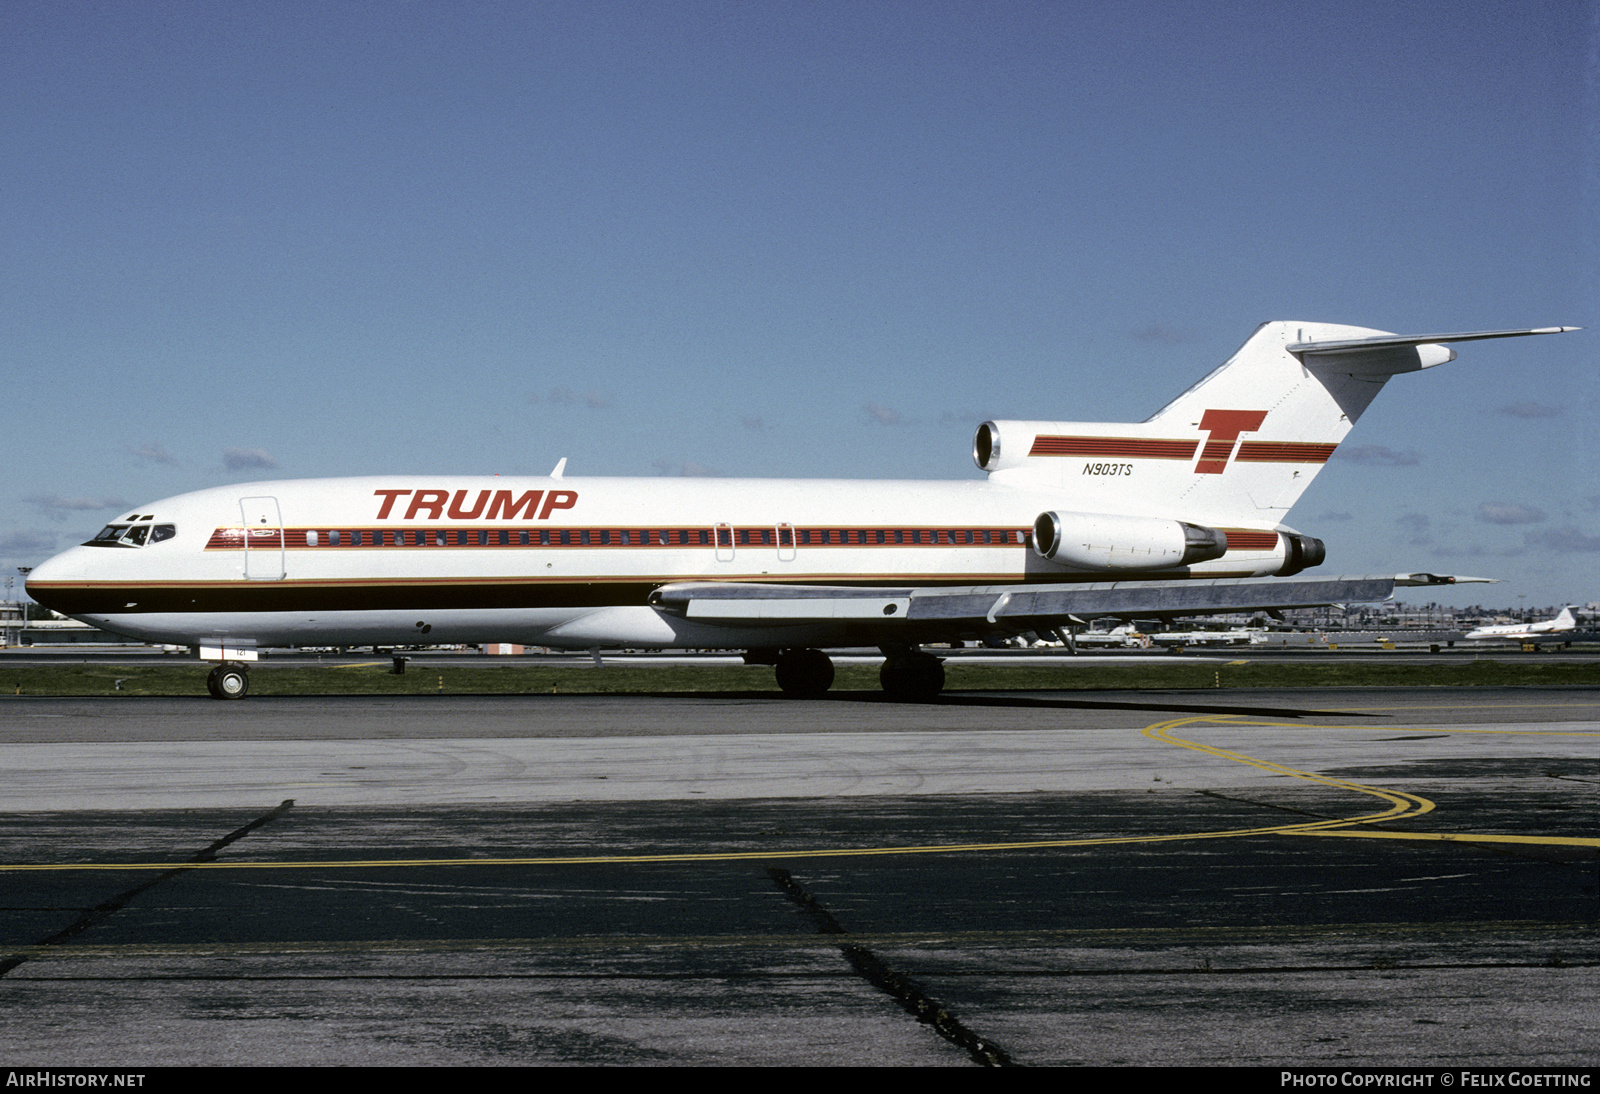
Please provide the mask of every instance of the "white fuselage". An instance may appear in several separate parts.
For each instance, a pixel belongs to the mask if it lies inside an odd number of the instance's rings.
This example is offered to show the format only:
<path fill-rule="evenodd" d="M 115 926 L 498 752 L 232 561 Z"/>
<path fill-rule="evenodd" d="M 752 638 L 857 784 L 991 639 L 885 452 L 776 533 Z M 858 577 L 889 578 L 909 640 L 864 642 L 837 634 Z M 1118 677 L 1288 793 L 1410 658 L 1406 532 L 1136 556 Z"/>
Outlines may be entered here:
<path fill-rule="evenodd" d="M 1260 325 L 1233 356 L 1141 423 L 989 420 L 975 432 L 972 457 L 989 478 L 970 482 L 666 479 L 484 478 L 402 476 L 275 482 L 214 488 L 152 503 L 33 570 L 26 587 L 44 605 L 112 631 L 160 642 L 194 645 L 219 661 L 258 646 L 509 642 L 564 647 L 799 648 L 868 644 L 898 649 L 925 642 L 1052 631 L 1084 621 L 1061 607 L 997 615 L 1021 589 L 982 595 L 993 585 L 1288 576 L 1322 563 L 1325 546 L 1280 524 L 1390 376 L 1433 367 L 1455 357 L 1444 343 L 1561 332 L 1563 327 L 1411 337 L 1339 324 L 1274 320 Z M 1164 615 L 1195 614 L 1238 603 L 1235 593 L 1202 593 L 1165 600 Z M 942 613 L 908 615 L 911 596 L 941 586 L 963 604 Z M 215 681 L 219 694 L 244 694 L 244 680 L 234 671 Z M 802 667 L 797 688 L 814 691 L 819 675 Z M 881 604 L 866 603 L 861 588 L 884 591 Z"/>
<path fill-rule="evenodd" d="M 1120 575 L 1047 561 L 1031 548 L 1030 529 L 1040 512 L 1072 509 L 1070 493 L 995 482 L 552 478 L 384 477 L 270 482 L 215 488 L 154 502 L 114 524 L 170 526 L 166 539 L 73 548 L 35 569 L 28 588 L 43 603 L 110 631 L 158 642 L 252 646 L 513 642 L 555 646 L 736 647 L 758 645 L 833 644 L 849 641 L 859 628 L 819 625 L 732 628 L 688 620 L 651 607 L 647 596 L 662 585 L 685 581 L 887 586 L 972 585 L 1106 580 Z M 1246 577 L 1282 572 L 1287 550 L 1275 524 L 1211 520 L 1228 534 L 1228 552 L 1214 561 L 1129 575 L 1137 578 Z M 1206 512 L 1163 515 L 1205 523 Z M 1130 498 L 1128 513 L 1149 512 Z"/>

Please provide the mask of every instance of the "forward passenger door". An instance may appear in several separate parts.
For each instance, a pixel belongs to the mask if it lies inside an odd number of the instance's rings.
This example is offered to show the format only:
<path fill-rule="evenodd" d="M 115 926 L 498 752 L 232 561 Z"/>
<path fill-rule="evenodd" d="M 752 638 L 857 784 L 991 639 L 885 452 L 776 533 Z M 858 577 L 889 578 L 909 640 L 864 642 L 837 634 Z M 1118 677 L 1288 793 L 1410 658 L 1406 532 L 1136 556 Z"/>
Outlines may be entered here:
<path fill-rule="evenodd" d="M 272 496 L 241 498 L 240 503 L 244 532 L 244 575 L 247 580 L 268 581 L 283 579 L 286 575 L 284 531 L 277 499 Z"/>

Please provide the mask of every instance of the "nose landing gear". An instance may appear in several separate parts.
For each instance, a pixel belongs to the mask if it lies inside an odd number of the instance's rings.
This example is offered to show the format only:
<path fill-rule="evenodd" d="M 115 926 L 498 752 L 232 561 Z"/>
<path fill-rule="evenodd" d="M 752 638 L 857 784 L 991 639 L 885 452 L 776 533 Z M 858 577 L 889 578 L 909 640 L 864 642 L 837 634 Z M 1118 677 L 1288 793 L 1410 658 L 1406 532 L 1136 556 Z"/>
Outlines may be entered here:
<path fill-rule="evenodd" d="M 212 697 L 218 699 L 242 699 L 248 694 L 249 686 L 248 674 L 244 666 L 234 663 L 223 663 L 212 669 L 207 678 L 207 688 Z"/>

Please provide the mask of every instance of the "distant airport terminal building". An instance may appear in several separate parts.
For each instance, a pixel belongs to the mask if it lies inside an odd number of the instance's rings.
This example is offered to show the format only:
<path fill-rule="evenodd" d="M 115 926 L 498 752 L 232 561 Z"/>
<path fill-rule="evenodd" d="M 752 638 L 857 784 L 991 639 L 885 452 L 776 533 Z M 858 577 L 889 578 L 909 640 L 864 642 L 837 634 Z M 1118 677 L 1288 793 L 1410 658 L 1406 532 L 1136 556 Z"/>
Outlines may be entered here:
<path fill-rule="evenodd" d="M 79 621 L 65 618 L 37 604 L 28 602 L 0 602 L 0 648 L 28 645 L 59 645 L 82 644 L 105 645 L 143 645 L 138 640 L 106 632 Z"/>

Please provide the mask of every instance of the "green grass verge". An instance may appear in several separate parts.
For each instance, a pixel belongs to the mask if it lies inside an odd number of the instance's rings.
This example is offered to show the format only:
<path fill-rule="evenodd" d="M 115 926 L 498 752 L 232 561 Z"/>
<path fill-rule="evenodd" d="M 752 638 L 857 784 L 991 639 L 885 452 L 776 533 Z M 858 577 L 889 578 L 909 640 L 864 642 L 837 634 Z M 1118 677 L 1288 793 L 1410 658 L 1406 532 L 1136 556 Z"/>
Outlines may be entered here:
<path fill-rule="evenodd" d="M 1308 663 L 1257 663 L 1246 660 L 1241 663 L 1178 661 L 1164 665 L 1033 667 L 947 663 L 947 690 L 1050 690 L 1061 691 L 1409 686 L 1600 686 L 1600 663 L 1563 663 L 1477 659 L 1454 664 Z M 485 667 L 410 668 L 404 675 L 392 675 L 388 661 L 350 665 L 280 666 L 267 663 L 250 667 L 252 696 L 361 695 L 614 694 L 750 692 L 778 693 L 771 668 L 760 666 L 543 666 L 531 660 L 524 665 Z M 181 665 L 71 665 L 0 668 L 0 695 L 65 696 L 205 696 L 206 665 L 187 661 Z M 835 690 L 877 690 L 877 666 L 842 665 L 838 668 Z"/>

